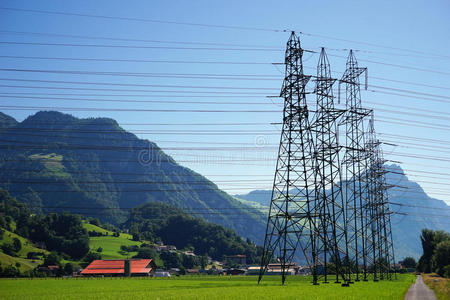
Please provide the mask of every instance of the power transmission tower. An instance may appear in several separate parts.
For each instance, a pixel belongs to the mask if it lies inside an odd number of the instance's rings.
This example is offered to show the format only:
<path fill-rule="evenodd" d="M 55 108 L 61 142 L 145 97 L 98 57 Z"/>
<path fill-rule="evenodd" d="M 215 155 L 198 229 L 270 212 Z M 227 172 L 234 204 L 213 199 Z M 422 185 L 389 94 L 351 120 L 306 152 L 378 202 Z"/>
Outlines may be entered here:
<path fill-rule="evenodd" d="M 371 150 L 370 169 L 371 186 L 370 193 L 373 197 L 372 206 L 374 219 L 372 225 L 376 232 L 372 231 L 372 238 L 374 242 L 374 246 L 373 250 L 374 256 L 374 280 L 377 280 L 376 273 L 378 271 L 380 279 L 388 278 L 392 280 L 392 274 L 396 271 L 392 269 L 392 265 L 395 264 L 395 259 L 390 218 L 391 213 L 389 207 L 388 195 L 387 191 L 391 186 L 386 183 L 386 175 L 388 172 L 385 167 L 385 162 L 381 148 L 381 143 L 376 137 L 374 125 L 373 111 L 369 132 L 370 139 L 368 144 Z"/>
<path fill-rule="evenodd" d="M 303 74 L 302 56 L 303 52 L 299 39 L 293 31 L 287 43 L 285 55 L 285 76 L 280 96 L 284 98 L 283 123 L 269 214 L 267 224 L 260 272 L 258 282 L 260 282 L 272 259 L 276 258 L 281 263 L 282 284 L 284 284 L 287 272 L 298 247 L 300 247 L 313 273 L 313 283 L 317 285 L 317 255 L 315 235 L 318 221 L 314 190 L 314 170 L 313 143 L 306 100 L 306 86 L 311 77 Z"/>
<path fill-rule="evenodd" d="M 336 80 L 331 77 L 330 65 L 324 48 L 322 48 L 319 59 L 317 70 L 316 85 L 315 89 L 317 109 L 313 119 L 312 128 L 315 139 L 315 157 L 316 161 L 315 170 L 315 181 L 316 203 L 320 222 L 317 229 L 316 241 L 317 254 L 322 265 L 323 265 L 324 283 L 327 283 L 328 270 L 327 266 L 329 261 L 333 262 L 335 269 L 335 282 L 340 283 L 339 276 L 342 276 L 345 285 L 346 281 L 346 272 L 341 260 L 345 257 L 346 253 L 345 248 L 347 241 L 344 213 L 344 205 L 342 193 L 339 153 L 342 147 L 338 143 L 337 119 L 345 112 L 342 110 L 336 109 L 334 105 L 333 86 Z"/>
<path fill-rule="evenodd" d="M 348 254 L 346 258 L 347 262 L 356 274 L 356 281 L 360 281 L 359 274 L 359 266 L 361 259 L 363 264 L 363 279 L 367 281 L 367 264 L 365 216 L 364 208 L 366 204 L 367 195 L 366 172 L 366 165 L 367 155 L 364 140 L 364 131 L 363 120 L 370 114 L 370 110 L 365 109 L 361 106 L 360 83 L 359 78 L 361 74 L 367 71 L 367 69 L 358 67 L 357 61 L 351 49 L 346 64 L 346 69 L 339 83 L 344 83 L 346 88 L 346 112 L 343 117 L 340 124 L 346 126 L 346 145 L 344 159 L 342 163 L 345 170 L 345 179 L 346 221 L 348 237 Z"/>
<path fill-rule="evenodd" d="M 380 254 L 382 253 L 381 240 L 382 240 L 380 228 L 381 228 L 381 210 L 380 201 L 383 197 L 381 193 L 380 176 L 379 169 L 378 150 L 381 143 L 376 137 L 374 127 L 374 115 L 372 110 L 372 116 L 369 122 L 369 129 L 366 147 L 369 156 L 368 177 L 367 186 L 368 184 L 368 195 L 371 203 L 368 205 L 369 215 L 370 215 L 369 220 L 372 243 L 372 259 L 373 263 L 372 266 L 373 280 L 378 281 L 379 279 L 377 275 L 381 275 L 382 269 L 381 264 L 382 260 Z"/>

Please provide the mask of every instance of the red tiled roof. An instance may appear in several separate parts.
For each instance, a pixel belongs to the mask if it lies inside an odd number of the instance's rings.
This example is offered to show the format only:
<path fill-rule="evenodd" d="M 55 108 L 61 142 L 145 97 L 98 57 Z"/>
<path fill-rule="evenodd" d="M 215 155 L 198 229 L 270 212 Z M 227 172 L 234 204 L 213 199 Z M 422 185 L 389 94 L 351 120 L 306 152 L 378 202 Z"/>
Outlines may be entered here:
<path fill-rule="evenodd" d="M 85 268 L 81 273 L 82 275 L 89 274 L 124 274 L 124 264 L 125 266 L 124 260 L 95 260 Z M 152 269 L 151 262 L 153 261 L 150 259 L 134 259 L 130 260 L 131 268 L 131 274 L 144 273 L 149 273 Z"/>

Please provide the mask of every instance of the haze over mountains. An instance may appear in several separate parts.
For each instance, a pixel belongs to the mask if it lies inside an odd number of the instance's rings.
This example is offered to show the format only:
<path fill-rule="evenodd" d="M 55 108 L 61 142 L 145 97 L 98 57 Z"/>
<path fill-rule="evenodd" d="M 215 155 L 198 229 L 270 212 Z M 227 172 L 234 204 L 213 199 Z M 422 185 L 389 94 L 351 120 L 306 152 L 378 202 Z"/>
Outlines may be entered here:
<path fill-rule="evenodd" d="M 101 118 L 80 119 L 58 112 L 39 112 L 20 122 L 0 112 L 0 157 L 1 175 L 0 186 L 35 211 L 54 212 L 67 211 L 100 218 L 101 222 L 122 223 L 130 208 L 153 201 L 167 203 L 184 210 L 190 214 L 235 230 L 240 235 L 262 244 L 265 231 L 266 213 L 271 197 L 271 190 L 261 190 L 234 197 L 222 191 L 212 182 L 201 175 L 177 163 L 154 143 L 139 138 L 123 129 L 113 119 Z M 409 215 L 392 214 L 392 221 L 396 258 L 400 259 L 406 256 L 420 257 L 422 251 L 419 239 L 421 228 L 448 229 L 448 217 L 450 209 L 443 201 L 428 197 L 418 184 L 408 179 L 398 165 L 391 165 L 387 177 L 388 183 L 399 186 L 389 190 L 392 211 Z M 254 210 L 254 206 L 262 207 L 263 210 Z"/>
<path fill-rule="evenodd" d="M 403 170 L 400 166 L 394 164 L 386 167 L 390 171 L 387 175 L 387 184 L 397 186 L 389 189 L 389 202 L 391 202 L 391 212 L 392 210 L 391 220 L 396 258 L 400 259 L 409 256 L 415 257 L 417 259 L 422 255 L 422 249 L 419 238 L 422 229 L 427 228 L 435 230 L 448 230 L 450 226 L 449 222 L 450 216 L 450 207 L 443 201 L 429 197 L 417 183 L 408 179 Z M 235 197 L 256 203 L 261 206 L 265 207 L 269 207 L 272 191 L 270 190 L 256 190 L 247 194 L 235 195 Z"/>

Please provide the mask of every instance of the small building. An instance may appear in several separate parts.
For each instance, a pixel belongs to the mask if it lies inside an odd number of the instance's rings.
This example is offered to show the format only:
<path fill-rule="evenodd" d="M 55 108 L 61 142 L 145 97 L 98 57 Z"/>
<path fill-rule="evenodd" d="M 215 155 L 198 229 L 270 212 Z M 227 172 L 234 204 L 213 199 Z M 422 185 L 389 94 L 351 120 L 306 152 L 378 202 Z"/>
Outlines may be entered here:
<path fill-rule="evenodd" d="M 192 251 L 184 251 L 183 253 L 184 255 L 189 256 L 195 257 L 196 256 L 194 252 Z"/>
<path fill-rule="evenodd" d="M 130 260 L 95 260 L 88 265 L 81 273 L 81 275 L 88 276 L 148 276 L 153 275 L 156 269 L 156 265 L 152 259 L 132 259 Z"/>
<path fill-rule="evenodd" d="M 266 275 L 281 275 L 282 273 L 282 268 L 281 264 L 277 264 L 273 263 L 275 264 L 268 264 L 267 269 L 265 272 Z M 294 275 L 298 274 L 299 267 L 296 263 L 293 263 L 286 265 L 285 274 L 290 275 Z M 259 275 L 261 267 L 259 266 L 250 266 L 247 270 L 247 275 Z"/>
<path fill-rule="evenodd" d="M 166 271 L 157 271 L 154 273 L 154 277 L 171 277 L 171 276 L 170 272 Z"/>

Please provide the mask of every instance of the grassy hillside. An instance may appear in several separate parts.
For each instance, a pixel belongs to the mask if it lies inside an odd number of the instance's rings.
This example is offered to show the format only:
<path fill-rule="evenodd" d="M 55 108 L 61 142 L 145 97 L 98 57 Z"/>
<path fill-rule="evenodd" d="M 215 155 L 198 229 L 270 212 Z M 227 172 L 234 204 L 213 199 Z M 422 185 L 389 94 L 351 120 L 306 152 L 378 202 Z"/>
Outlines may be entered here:
<path fill-rule="evenodd" d="M 26 258 L 28 252 L 42 252 L 46 254 L 50 253 L 49 252 L 45 250 L 35 247 L 32 242 L 27 239 L 20 236 L 12 232 L 5 230 L 3 237 L 4 238 L 0 240 L 0 246 L 4 244 L 5 243 L 12 243 L 13 239 L 17 238 L 21 241 L 22 245 L 22 249 L 18 252 L 18 256 L 22 258 Z"/>
<path fill-rule="evenodd" d="M 22 258 L 17 257 L 13 257 L 3 253 L 4 252 L 0 252 L 0 264 L 3 268 L 4 267 L 11 265 L 15 267 L 17 267 L 17 262 L 21 265 L 17 268 L 22 272 L 30 271 L 32 270 L 40 264 L 42 264 L 42 260 L 33 260 Z"/>
<path fill-rule="evenodd" d="M 49 252 L 45 250 L 35 247 L 31 241 L 16 234 L 6 230 L 4 230 L 3 238 L 0 241 L 0 249 L 3 244 L 8 243 L 12 243 L 14 238 L 20 239 L 22 246 L 21 250 L 17 254 L 18 257 L 11 256 L 4 253 L 0 250 L 0 264 L 3 268 L 7 266 L 13 266 L 17 268 L 22 272 L 30 271 L 43 262 L 42 260 L 38 259 L 30 260 L 32 259 L 27 259 L 27 252 L 38 252 L 48 254 Z"/>
<path fill-rule="evenodd" d="M 256 282 L 257 278 L 253 276 L 218 277 L 214 276 L 186 276 L 175 278 L 139 278 L 113 279 L 109 278 L 92 280 L 82 279 L 56 280 L 52 279 L 42 280 L 0 280 L 0 298 L 5 299 L 123 299 L 317 299 L 329 299 L 334 300 L 357 299 L 374 300 L 385 299 L 402 300 L 409 286 L 416 280 L 413 275 L 405 274 L 399 276 L 399 280 L 374 282 L 358 282 L 350 287 L 345 288 L 332 283 L 315 286 L 311 285 L 311 278 L 302 276 L 289 277 L 286 286 L 281 286 L 279 276 L 266 276 L 259 286 Z"/>
<path fill-rule="evenodd" d="M 89 237 L 89 246 L 92 252 L 96 252 L 99 247 L 103 248 L 101 253 L 103 259 L 120 259 L 134 256 L 138 252 L 122 252 L 120 247 L 123 245 L 127 246 L 131 246 L 135 245 L 140 246 L 143 242 L 136 241 L 132 241 L 132 237 L 130 234 L 120 233 L 119 237 L 114 237 L 113 232 L 94 225 L 88 223 L 84 223 L 83 226 L 86 230 L 90 231 L 94 231 L 108 236 Z"/>

